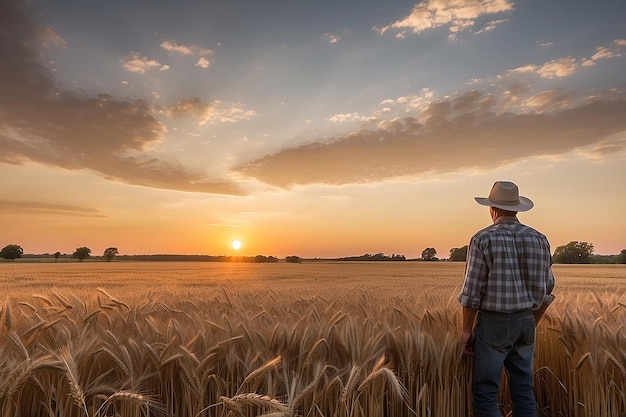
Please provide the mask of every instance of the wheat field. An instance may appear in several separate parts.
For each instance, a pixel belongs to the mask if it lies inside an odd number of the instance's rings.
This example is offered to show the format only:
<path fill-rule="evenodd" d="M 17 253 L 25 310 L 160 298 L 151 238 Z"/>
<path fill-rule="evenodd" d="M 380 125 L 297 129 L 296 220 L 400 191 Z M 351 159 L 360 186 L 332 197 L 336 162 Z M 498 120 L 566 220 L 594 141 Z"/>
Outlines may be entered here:
<path fill-rule="evenodd" d="M 458 341 L 461 313 L 456 297 L 463 280 L 463 263 L 410 262 L 266 264 L 170 262 L 119 262 L 47 263 L 0 262 L 0 282 L 4 297 L 0 306 L 0 416 L 190 416 L 304 416 L 308 417 L 355 416 L 470 416 L 470 361 L 461 356 Z M 536 394 L 541 416 L 620 417 L 626 415 L 626 266 L 556 266 L 557 298 L 537 330 L 535 369 Z M 504 389 L 500 399 L 503 415 L 510 415 L 510 398 Z"/>

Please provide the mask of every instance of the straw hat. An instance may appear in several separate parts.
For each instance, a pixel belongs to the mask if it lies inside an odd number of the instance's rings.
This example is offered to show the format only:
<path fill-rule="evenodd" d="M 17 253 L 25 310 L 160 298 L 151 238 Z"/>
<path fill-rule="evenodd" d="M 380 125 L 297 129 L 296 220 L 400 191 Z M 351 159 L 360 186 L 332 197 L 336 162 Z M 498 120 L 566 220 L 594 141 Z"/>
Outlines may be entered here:
<path fill-rule="evenodd" d="M 519 191 L 517 185 L 511 182 L 505 181 L 497 181 L 494 184 L 488 197 L 475 197 L 475 199 L 480 205 L 499 208 L 505 210 L 517 212 L 522 212 L 527 211 L 534 207 L 534 203 L 529 199 L 519 195 Z"/>

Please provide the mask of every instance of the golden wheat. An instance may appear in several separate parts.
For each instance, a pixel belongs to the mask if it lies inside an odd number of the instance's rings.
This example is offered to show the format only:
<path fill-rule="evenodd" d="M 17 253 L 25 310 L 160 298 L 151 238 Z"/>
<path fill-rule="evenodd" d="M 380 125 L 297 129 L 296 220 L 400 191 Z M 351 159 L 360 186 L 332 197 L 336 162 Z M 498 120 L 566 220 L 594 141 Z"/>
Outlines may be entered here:
<path fill-rule="evenodd" d="M 230 265 L 148 264 L 141 269 L 135 264 L 109 263 L 105 266 L 96 264 L 92 273 L 89 264 L 81 264 L 81 272 L 94 278 L 72 284 L 61 276 L 54 280 L 50 297 L 18 291 L 0 274 L 0 280 L 8 285 L 0 325 L 0 417 L 23 415 L 103 416 L 107 415 L 187 417 L 250 416 L 325 416 L 329 417 L 387 415 L 401 417 L 467 415 L 470 403 L 470 360 L 462 359 L 458 338 L 461 309 L 454 301 L 462 275 L 462 265 L 357 265 L 351 264 L 295 265 Z M 590 289 L 587 269 L 564 268 L 574 276 L 570 287 L 566 276 L 559 276 L 559 295 L 537 330 L 535 383 L 540 415 L 566 415 L 574 417 L 613 417 L 626 413 L 626 330 L 625 285 L 626 269 L 601 267 L 598 288 Z M 512 409 L 505 383 L 500 405 L 507 414 Z M 108 280 L 117 267 L 120 274 L 130 269 L 129 277 Z M 224 275 L 211 282 L 206 279 L 216 267 Z M 174 285 L 159 281 L 167 269 Z M 142 284 L 156 289 L 148 294 Z M 59 264 L 62 273 L 72 267 Z M 10 263 L 5 271 L 20 267 Z"/>
<path fill-rule="evenodd" d="M 256 369 L 247 375 L 242 382 L 242 386 L 247 384 L 251 385 L 269 371 L 275 368 L 279 364 L 282 359 L 280 355 L 279 356 L 267 362 L 267 363 Z"/>
<path fill-rule="evenodd" d="M 254 393 L 242 393 L 229 398 L 224 396 L 220 397 L 220 400 L 228 407 L 238 408 L 247 405 L 252 405 L 275 410 L 283 412 L 287 412 L 287 406 L 278 400 L 265 395 Z"/>

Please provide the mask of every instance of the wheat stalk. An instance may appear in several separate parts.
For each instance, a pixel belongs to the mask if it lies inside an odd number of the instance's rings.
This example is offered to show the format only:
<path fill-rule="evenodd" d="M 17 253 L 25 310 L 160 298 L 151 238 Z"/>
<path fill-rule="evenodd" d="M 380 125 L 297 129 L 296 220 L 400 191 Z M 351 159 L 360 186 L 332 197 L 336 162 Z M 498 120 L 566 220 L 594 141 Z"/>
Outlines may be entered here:
<path fill-rule="evenodd" d="M 10 307 L 10 303 L 8 299 L 8 297 L 5 302 L 4 313 L 4 320 L 7 330 L 10 330 L 12 326 L 12 316 Z"/>
<path fill-rule="evenodd" d="M 0 388 L 0 399 L 8 399 L 12 397 L 14 393 L 19 392 L 24 385 L 32 378 L 35 371 L 46 369 L 57 369 L 58 363 L 52 360 L 52 355 L 45 355 L 33 360 L 30 358 L 20 362 L 16 366 L 14 363 L 10 363 L 9 372 L 3 376 L 5 377 Z"/>
<path fill-rule="evenodd" d="M 98 314 L 102 312 L 102 310 L 101 309 L 97 309 L 87 315 L 83 318 L 83 322 L 86 323 L 92 318 L 96 316 Z"/>
<path fill-rule="evenodd" d="M 23 333 L 23 337 L 26 338 L 41 328 L 45 326 L 47 322 L 39 317 L 40 321 L 29 328 Z"/>
<path fill-rule="evenodd" d="M 31 376 L 32 365 L 30 360 L 25 360 L 18 363 L 10 362 L 6 365 L 10 365 L 9 372 L 5 375 L 5 379 L 0 387 L 0 399 L 10 399 L 16 391 L 17 393 Z"/>
<path fill-rule="evenodd" d="M 37 308 L 36 308 L 31 304 L 27 302 L 23 301 L 21 302 L 19 302 L 18 305 L 21 305 L 27 307 L 33 311 L 35 313 L 39 312 L 38 311 Z"/>
<path fill-rule="evenodd" d="M 308 353 L 304 362 L 304 367 L 309 367 L 313 361 L 314 355 L 318 353 L 318 351 L 322 352 L 322 347 L 324 350 L 324 352 L 328 352 L 330 350 L 328 342 L 325 338 L 321 338 L 312 346 Z M 321 352 L 320 354 L 319 356 L 321 356 Z"/>
<path fill-rule="evenodd" d="M 575 367 L 575 370 L 579 370 L 583 365 L 586 361 L 589 361 L 591 357 L 591 353 L 590 352 L 586 352 L 585 354 L 581 356 Z"/>
<path fill-rule="evenodd" d="M 348 380 L 341 393 L 341 401 L 346 402 L 349 394 L 353 393 L 355 386 L 356 388 L 358 375 L 361 373 L 362 368 L 359 366 L 354 366 L 351 370 Z"/>
<path fill-rule="evenodd" d="M 59 359 L 64 368 L 64 373 L 68 382 L 73 399 L 76 404 L 84 409 L 86 417 L 88 414 L 87 407 L 85 399 L 85 395 L 78 378 L 78 369 L 69 348 L 63 347 L 60 352 Z"/>
<path fill-rule="evenodd" d="M 111 301 L 117 305 L 118 306 L 122 306 L 130 310 L 130 306 L 126 303 L 122 301 L 115 298 L 110 297 Z"/>
<path fill-rule="evenodd" d="M 250 405 L 259 407 L 284 413 L 288 412 L 288 407 L 280 401 L 269 396 L 255 393 L 242 393 L 244 394 L 239 394 L 232 397 L 221 396 L 220 400 L 227 409 L 237 414 L 243 414 L 243 406 Z"/>
<path fill-rule="evenodd" d="M 357 389 L 358 393 L 364 391 L 368 386 L 373 385 L 373 383 L 379 380 L 384 380 L 391 389 L 391 393 L 397 396 L 397 398 L 401 399 L 406 403 L 408 400 L 408 393 L 405 387 L 400 382 L 396 374 L 390 368 L 381 368 L 373 372 L 361 383 Z"/>
<path fill-rule="evenodd" d="M 35 294 L 31 297 L 35 298 L 40 299 L 47 303 L 50 307 L 54 306 L 54 304 L 49 297 L 39 294 Z"/>
<path fill-rule="evenodd" d="M 147 409 L 151 404 L 149 399 L 145 396 L 141 394 L 129 391 L 124 390 L 120 390 L 115 392 L 109 396 L 105 398 L 105 400 L 95 412 L 94 417 L 97 417 L 103 415 L 102 413 L 106 413 L 108 409 L 112 402 L 117 401 L 125 401 L 137 404 L 137 405 L 141 406 L 145 405 Z"/>
<path fill-rule="evenodd" d="M 65 309 L 72 309 L 73 307 L 65 298 L 58 293 L 56 292 L 52 292 L 52 295 L 62 304 Z"/>
<path fill-rule="evenodd" d="M 279 354 L 279 356 L 269 361 L 265 364 L 248 374 L 242 383 L 242 386 L 246 384 L 250 384 L 254 381 L 262 377 L 266 373 L 277 366 L 281 361 L 282 358 Z"/>
<path fill-rule="evenodd" d="M 7 336 L 13 345 L 25 360 L 27 361 L 31 358 L 26 347 L 18 335 L 14 330 L 10 330 L 7 335 Z"/>

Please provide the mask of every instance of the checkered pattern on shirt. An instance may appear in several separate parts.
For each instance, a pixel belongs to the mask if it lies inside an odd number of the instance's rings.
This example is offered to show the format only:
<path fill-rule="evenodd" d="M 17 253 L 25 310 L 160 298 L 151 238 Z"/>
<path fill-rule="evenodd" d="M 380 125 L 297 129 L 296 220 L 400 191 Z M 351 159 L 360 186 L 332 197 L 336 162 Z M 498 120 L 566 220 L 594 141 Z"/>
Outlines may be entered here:
<path fill-rule="evenodd" d="M 555 283 L 551 267 L 552 261 L 549 242 L 545 236 L 532 228 L 522 224 L 514 217 L 499 218 L 496 223 L 476 233 L 469 242 L 464 285 L 458 301 L 464 306 L 475 309 L 503 312 L 514 312 L 526 309 L 534 310 L 553 301 L 552 291 Z"/>

